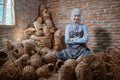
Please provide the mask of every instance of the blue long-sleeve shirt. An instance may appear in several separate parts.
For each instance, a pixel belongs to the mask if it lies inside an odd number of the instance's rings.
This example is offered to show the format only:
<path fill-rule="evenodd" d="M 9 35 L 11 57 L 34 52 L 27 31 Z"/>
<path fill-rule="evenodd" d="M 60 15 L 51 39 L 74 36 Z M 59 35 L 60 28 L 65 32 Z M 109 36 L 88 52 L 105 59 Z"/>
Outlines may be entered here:
<path fill-rule="evenodd" d="M 71 29 L 71 25 L 67 25 L 65 31 L 65 43 L 68 44 L 82 43 L 87 43 L 88 41 L 88 30 L 86 25 L 82 24 L 78 27 L 82 27 L 81 28 L 83 32 L 83 36 L 81 38 L 77 36 L 75 36 L 71 41 L 70 37 Z"/>

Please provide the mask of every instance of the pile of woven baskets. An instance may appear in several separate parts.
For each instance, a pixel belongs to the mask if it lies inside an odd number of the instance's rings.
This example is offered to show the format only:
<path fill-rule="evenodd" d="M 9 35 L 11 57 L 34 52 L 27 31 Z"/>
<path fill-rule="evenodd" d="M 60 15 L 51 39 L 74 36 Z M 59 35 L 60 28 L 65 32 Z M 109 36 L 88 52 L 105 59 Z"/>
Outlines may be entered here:
<path fill-rule="evenodd" d="M 83 57 L 79 56 L 76 60 L 72 59 L 69 59 L 64 62 L 64 65 L 62 65 L 59 71 L 58 78 L 58 80 L 119 80 L 120 78 L 120 67 L 119 69 L 120 65 L 120 48 L 110 48 L 105 51 L 107 52 L 91 53 Z"/>
<path fill-rule="evenodd" d="M 63 48 L 61 44 L 62 40 L 62 32 L 61 30 L 56 28 L 54 25 L 49 12 L 45 6 L 44 5 L 40 5 L 39 15 L 35 21 L 33 22 L 34 26 L 32 27 L 30 27 L 24 31 L 24 33 L 25 39 L 17 42 L 13 42 L 9 40 L 5 39 L 2 41 L 1 46 L 2 44 L 2 48 L 0 51 L 0 79 L 3 80 L 35 80 L 43 78 L 47 78 L 57 71 L 61 66 L 64 62 L 61 60 L 57 59 L 55 52 L 60 50 Z"/>
<path fill-rule="evenodd" d="M 21 42 L 18 42 L 14 43 L 8 40 L 4 40 L 3 43 L 3 47 L 0 52 L 0 79 L 3 80 L 17 80 L 15 79 L 20 80 L 35 80 L 42 78 L 47 78 L 51 76 L 52 74 L 56 73 L 59 69 L 64 63 L 64 61 L 57 59 L 57 58 L 54 51 L 52 51 L 54 50 L 48 47 L 39 48 L 39 51 L 37 47 L 37 50 L 34 44 L 36 43 L 32 40 L 25 40 Z"/>
<path fill-rule="evenodd" d="M 35 20 L 33 24 L 35 25 L 32 27 L 30 27 L 24 31 L 24 35 L 25 35 L 27 39 L 31 39 L 35 41 L 37 47 L 41 48 L 45 47 L 54 48 L 54 50 L 61 50 L 63 48 L 61 44 L 62 42 L 62 32 L 61 30 L 56 28 L 53 23 L 50 13 L 46 7 L 44 6 L 46 5 L 41 5 L 39 9 L 40 13 L 39 11 L 39 15 L 36 20 Z"/>

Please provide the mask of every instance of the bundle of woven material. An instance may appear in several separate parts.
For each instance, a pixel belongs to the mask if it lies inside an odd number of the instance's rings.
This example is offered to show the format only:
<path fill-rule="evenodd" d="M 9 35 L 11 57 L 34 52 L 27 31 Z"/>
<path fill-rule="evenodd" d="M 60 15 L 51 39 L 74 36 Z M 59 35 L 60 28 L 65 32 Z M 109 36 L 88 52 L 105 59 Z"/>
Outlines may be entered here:
<path fill-rule="evenodd" d="M 93 53 L 91 53 L 83 57 L 78 57 L 78 59 L 69 59 L 65 61 L 59 60 L 55 55 L 55 51 L 54 53 L 53 49 L 46 47 L 43 48 L 38 50 L 39 49 L 33 48 L 33 50 L 31 47 L 29 51 L 25 51 L 28 50 L 24 45 L 22 46 L 24 54 L 19 55 L 21 56 L 16 57 L 14 54 L 16 51 L 17 53 L 16 49 L 15 44 L 13 45 L 9 46 L 9 47 L 13 46 L 10 51 L 6 53 L 5 49 L 2 49 L 2 53 L 4 54 L 4 53 L 8 56 L 6 61 L 0 66 L 0 79 L 8 80 L 15 80 L 17 77 L 17 80 L 29 80 L 29 79 L 33 80 L 42 79 L 51 80 L 50 78 L 52 78 L 52 80 L 118 80 L 120 79 L 120 68 L 119 70 L 120 64 L 120 49 L 118 48 L 113 48 L 109 49 L 105 52 Z M 17 47 L 18 50 L 22 48 L 20 47 Z M 21 44 L 23 44 L 24 43 L 22 41 Z M 33 43 L 28 43 L 31 44 L 35 44 Z M 29 53 L 27 52 L 31 52 L 31 54 Z M 30 44 L 29 48 L 31 46 Z M 31 76 L 31 78 L 28 77 Z M 31 51 L 35 51 L 33 52 Z"/>

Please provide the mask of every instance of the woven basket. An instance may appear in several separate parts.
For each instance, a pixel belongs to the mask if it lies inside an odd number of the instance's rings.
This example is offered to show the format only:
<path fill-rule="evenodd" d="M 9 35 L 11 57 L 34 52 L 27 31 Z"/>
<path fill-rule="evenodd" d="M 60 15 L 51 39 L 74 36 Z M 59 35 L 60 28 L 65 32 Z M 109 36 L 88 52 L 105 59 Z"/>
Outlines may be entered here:
<path fill-rule="evenodd" d="M 42 59 L 44 63 L 50 63 L 58 61 L 57 60 L 57 55 L 56 57 L 55 53 L 50 53 L 46 54 L 46 55 L 42 57 Z"/>
<path fill-rule="evenodd" d="M 13 46 L 13 43 L 9 40 L 6 39 L 2 40 L 2 46 L 1 44 L 2 48 L 3 50 L 4 48 L 5 52 L 8 52 L 12 50 Z"/>
<path fill-rule="evenodd" d="M 44 37 L 45 36 L 50 36 L 51 34 L 48 27 L 45 25 L 43 28 Z"/>
<path fill-rule="evenodd" d="M 55 69 L 54 64 L 50 63 L 45 65 L 41 67 L 39 67 L 36 71 L 36 73 L 37 77 L 41 77 L 48 78 L 50 76 L 51 76 Z"/>
<path fill-rule="evenodd" d="M 42 59 L 40 55 L 36 54 L 34 56 L 33 54 L 30 58 L 30 63 L 33 67 L 34 65 L 35 70 L 36 69 L 41 66 L 42 66 Z"/>
<path fill-rule="evenodd" d="M 39 30 L 35 32 L 35 35 L 38 36 L 43 36 L 43 31 L 41 30 Z"/>
<path fill-rule="evenodd" d="M 8 57 L 7 53 L 3 52 L 5 51 L 0 51 L 0 66 L 4 64 L 8 59 Z"/>
<path fill-rule="evenodd" d="M 62 50 L 63 47 L 62 42 L 62 31 L 59 29 L 55 32 L 54 37 L 54 41 L 55 39 L 54 44 L 54 49 L 58 51 Z"/>
<path fill-rule="evenodd" d="M 50 33 L 55 33 L 56 29 L 57 28 L 53 27 L 49 29 Z"/>
<path fill-rule="evenodd" d="M 24 54 L 13 63 L 16 65 L 20 65 L 25 66 L 29 64 L 29 55 L 28 54 Z"/>
<path fill-rule="evenodd" d="M 58 59 L 56 63 L 55 62 L 56 69 L 60 69 L 61 67 L 64 63 L 64 61 L 59 59 Z"/>
<path fill-rule="evenodd" d="M 93 79 L 96 80 L 106 80 L 106 70 L 104 62 L 101 62 L 99 66 L 97 66 L 97 68 L 93 70 L 92 69 Z M 115 80 L 117 80 L 116 78 Z"/>
<path fill-rule="evenodd" d="M 53 23 L 51 19 L 47 19 L 45 22 L 47 26 L 49 29 L 53 27 Z"/>
<path fill-rule="evenodd" d="M 34 54 L 35 54 L 35 45 L 36 47 L 34 40 L 30 39 L 27 39 L 22 41 L 25 51 L 25 53 L 29 54 L 30 56 Z"/>
<path fill-rule="evenodd" d="M 21 74 L 22 74 L 22 66 L 19 65 L 17 66 L 12 63 L 11 64 L 9 62 L 7 66 L 4 66 L 5 67 L 0 69 L 0 80 L 21 80 L 19 79 Z M 10 65 L 9 64 L 10 64 Z"/>
<path fill-rule="evenodd" d="M 50 14 L 48 10 L 47 9 L 43 9 L 42 16 L 42 17 L 46 17 L 46 16 L 50 17 Z"/>
<path fill-rule="evenodd" d="M 48 54 L 48 51 L 50 51 L 50 49 L 51 48 L 45 47 L 41 49 L 40 52 L 42 56 L 46 56 L 44 55 Z"/>
<path fill-rule="evenodd" d="M 22 76 L 24 80 L 34 80 L 35 78 L 35 70 L 33 66 L 29 65 L 28 65 L 24 67 L 23 70 Z"/>
<path fill-rule="evenodd" d="M 76 80 L 75 71 L 75 69 L 76 65 L 77 65 L 75 60 L 74 59 L 70 59 L 66 61 L 65 61 L 64 65 L 62 65 L 59 71 L 59 73 L 58 80 Z"/>
<path fill-rule="evenodd" d="M 99 67 L 100 66 L 102 61 L 100 61 L 97 57 L 95 60 L 94 58 L 94 62 L 93 60 L 89 66 L 91 67 L 91 69 L 95 69 Z"/>
<path fill-rule="evenodd" d="M 18 58 L 16 59 L 20 58 L 24 53 L 25 55 L 25 51 L 23 46 L 22 43 L 18 43 L 14 45 L 16 46 L 15 47 L 13 51 L 15 51 L 13 53 L 14 57 Z"/>
<path fill-rule="evenodd" d="M 92 77 L 92 73 L 90 68 L 87 63 L 80 62 L 76 67 L 75 69 L 77 80 L 93 80 Z"/>
<path fill-rule="evenodd" d="M 73 69 L 76 67 L 77 63 L 75 60 L 76 59 L 69 59 L 64 62 L 64 66 L 69 67 L 71 67 Z"/>
<path fill-rule="evenodd" d="M 96 58 L 95 54 L 89 54 L 85 56 L 84 57 L 82 60 L 83 62 L 88 64 L 88 65 L 92 63 Z"/>
<path fill-rule="evenodd" d="M 72 59 L 68 59 L 70 60 L 65 61 L 64 65 L 62 65 L 59 71 L 59 73 L 58 80 L 76 80 L 75 71 L 76 61 Z"/>
<path fill-rule="evenodd" d="M 35 42 L 37 45 L 37 47 L 38 45 L 40 49 L 44 47 L 46 47 L 51 48 L 52 44 L 51 43 L 52 37 L 50 36 L 46 37 L 48 36 L 44 36 L 38 37 L 34 35 L 33 36 L 32 34 L 31 39 L 35 40 Z"/>

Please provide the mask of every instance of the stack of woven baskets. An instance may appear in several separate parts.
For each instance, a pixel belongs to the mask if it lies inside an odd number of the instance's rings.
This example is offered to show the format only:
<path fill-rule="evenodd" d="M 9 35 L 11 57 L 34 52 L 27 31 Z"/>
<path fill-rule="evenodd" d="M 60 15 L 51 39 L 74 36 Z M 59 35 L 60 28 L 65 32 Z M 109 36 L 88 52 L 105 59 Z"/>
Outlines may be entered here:
<path fill-rule="evenodd" d="M 51 18 L 50 12 L 48 10 L 44 5 L 41 5 L 39 10 L 40 12 L 39 11 L 39 16 L 37 18 L 34 22 L 33 24 L 35 25 L 31 28 L 31 27 L 27 29 L 24 31 L 24 35 L 29 39 L 31 39 L 35 41 L 36 45 L 37 46 L 42 49 L 44 47 L 46 47 L 53 48 L 54 46 L 55 50 L 59 50 L 62 49 L 61 40 L 61 35 L 62 37 L 61 32 L 60 30 L 59 30 L 55 27 Z"/>
<path fill-rule="evenodd" d="M 2 49 L 0 52 L 0 79 L 5 80 L 16 80 L 14 79 L 21 80 L 35 80 L 42 77 L 47 78 L 50 76 L 59 69 L 64 62 L 61 60 L 57 59 L 55 52 L 62 49 L 61 40 L 62 40 L 61 36 L 61 30 L 57 29 L 54 25 L 49 12 L 45 6 L 44 5 L 40 5 L 39 15 L 35 21 L 33 22 L 34 26 L 32 27 L 30 27 L 24 31 L 24 36 L 26 37 L 25 39 L 14 43 L 9 40 L 3 40 L 2 43 Z"/>

